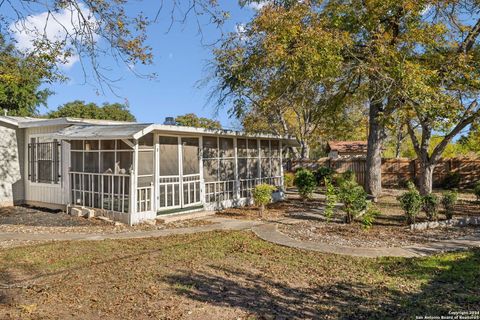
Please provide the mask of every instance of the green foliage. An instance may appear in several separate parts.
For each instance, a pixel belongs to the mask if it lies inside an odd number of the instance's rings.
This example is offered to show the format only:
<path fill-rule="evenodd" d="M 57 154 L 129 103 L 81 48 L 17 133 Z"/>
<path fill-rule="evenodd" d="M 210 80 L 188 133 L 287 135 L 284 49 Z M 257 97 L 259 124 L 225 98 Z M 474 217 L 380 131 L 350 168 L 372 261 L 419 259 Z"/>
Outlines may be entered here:
<path fill-rule="evenodd" d="M 333 179 L 335 185 L 340 186 L 344 183 L 347 182 L 356 182 L 356 177 L 354 172 L 350 170 L 347 170 L 346 172 L 334 174 Z"/>
<path fill-rule="evenodd" d="M 331 180 L 334 173 L 334 170 L 328 167 L 321 166 L 316 170 L 315 175 L 317 182 L 317 183 L 319 186 L 323 184 L 324 183 L 325 179 L 327 179 Z"/>
<path fill-rule="evenodd" d="M 75 101 L 67 103 L 61 106 L 55 111 L 49 112 L 46 117 L 50 118 L 71 117 L 77 118 L 92 119 L 105 120 L 124 121 L 133 122 L 137 119 L 131 114 L 126 105 L 118 103 L 108 104 L 110 103 L 104 103 L 101 107 L 94 103 L 90 103 L 86 104 L 84 101 L 76 100 Z"/>
<path fill-rule="evenodd" d="M 40 105 L 46 105 L 47 98 L 52 93 L 47 89 L 40 89 L 43 79 L 50 77 L 51 69 L 46 58 L 41 55 L 29 54 L 22 54 L 11 44 L 6 43 L 0 34 L 0 111 L 7 110 L 8 115 L 19 116 L 29 116 L 36 115 L 37 109 Z"/>
<path fill-rule="evenodd" d="M 454 207 L 457 202 L 458 198 L 458 193 L 455 191 L 448 191 L 444 193 L 441 202 L 443 207 L 445 211 L 445 215 L 447 219 L 452 219 L 453 217 L 454 211 Z"/>
<path fill-rule="evenodd" d="M 329 222 L 334 215 L 335 211 L 335 206 L 338 200 L 338 197 L 337 192 L 333 184 L 329 178 L 325 177 L 324 180 L 324 184 L 326 188 L 326 198 L 325 209 L 324 213 L 326 218 Z"/>
<path fill-rule="evenodd" d="M 176 124 L 180 126 L 186 126 L 199 128 L 216 129 L 221 129 L 222 127 L 219 121 L 218 121 L 203 117 L 199 117 L 195 114 L 193 113 L 189 113 L 184 115 L 178 116 L 175 119 Z"/>
<path fill-rule="evenodd" d="M 346 218 L 345 219 L 346 223 L 352 223 L 355 218 L 364 210 L 367 208 L 367 194 L 363 188 L 354 181 L 346 180 L 342 182 L 339 188 L 339 200 L 343 203 L 344 207 L 343 208 L 346 214 Z"/>
<path fill-rule="evenodd" d="M 366 212 L 362 215 L 362 225 L 363 229 L 367 230 L 371 228 L 372 227 L 375 220 L 381 213 L 379 209 L 374 205 L 370 202 L 367 206 Z"/>
<path fill-rule="evenodd" d="M 252 194 L 254 201 L 257 206 L 260 206 L 262 216 L 265 209 L 265 205 L 269 204 L 272 200 L 272 194 L 276 189 L 276 187 L 268 184 L 259 184 L 252 190 Z"/>
<path fill-rule="evenodd" d="M 477 201 L 480 201 L 480 181 L 479 181 L 475 184 L 474 189 L 474 194 L 476 195 Z"/>
<path fill-rule="evenodd" d="M 432 221 L 437 219 L 437 215 L 440 203 L 439 197 L 432 193 L 423 196 L 423 201 L 422 208 L 426 215 L 429 220 Z"/>
<path fill-rule="evenodd" d="M 285 172 L 284 175 L 284 186 L 287 188 L 293 187 L 294 185 L 295 178 L 295 174 L 291 172 Z"/>
<path fill-rule="evenodd" d="M 407 223 L 411 224 L 415 223 L 415 218 L 419 212 L 422 206 L 423 200 L 421 195 L 412 182 L 408 182 L 408 191 L 404 193 L 397 198 L 405 214 Z"/>
<path fill-rule="evenodd" d="M 317 186 L 315 177 L 313 173 L 309 170 L 304 168 L 300 168 L 295 174 L 295 178 L 294 182 L 298 189 L 298 191 L 300 195 L 303 199 L 310 199 L 313 193 Z"/>
<path fill-rule="evenodd" d="M 444 179 L 443 184 L 443 188 L 448 189 L 454 189 L 458 188 L 461 180 L 461 176 L 459 172 L 455 171 L 451 172 L 448 172 Z"/>

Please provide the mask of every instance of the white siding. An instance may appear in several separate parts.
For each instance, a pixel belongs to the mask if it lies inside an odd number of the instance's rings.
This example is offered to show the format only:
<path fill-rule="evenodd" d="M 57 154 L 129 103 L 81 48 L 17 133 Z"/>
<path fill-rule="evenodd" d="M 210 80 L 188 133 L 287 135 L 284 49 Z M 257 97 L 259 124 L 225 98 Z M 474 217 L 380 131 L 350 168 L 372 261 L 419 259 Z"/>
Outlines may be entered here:
<path fill-rule="evenodd" d="M 68 174 L 67 169 L 70 162 L 69 153 L 64 147 L 65 143 L 62 143 L 62 151 L 61 160 L 62 166 L 60 184 L 47 184 L 33 183 L 28 180 L 28 156 L 25 156 L 25 167 L 24 171 L 27 178 L 25 185 L 25 200 L 33 204 L 40 205 L 43 203 L 47 205 L 66 205 L 69 201 L 68 178 Z M 48 136 L 52 133 L 54 133 L 67 126 L 49 126 L 47 127 L 43 127 L 27 128 L 25 134 L 25 155 L 28 155 L 28 143 L 32 137 L 44 136 Z"/>
<path fill-rule="evenodd" d="M 22 166 L 20 162 L 23 158 L 22 152 L 18 149 L 24 144 L 17 139 L 22 136 L 22 130 L 5 124 L 0 127 L 0 206 L 12 206 L 15 201 L 19 202 L 23 200 L 23 183 L 21 171 Z"/>

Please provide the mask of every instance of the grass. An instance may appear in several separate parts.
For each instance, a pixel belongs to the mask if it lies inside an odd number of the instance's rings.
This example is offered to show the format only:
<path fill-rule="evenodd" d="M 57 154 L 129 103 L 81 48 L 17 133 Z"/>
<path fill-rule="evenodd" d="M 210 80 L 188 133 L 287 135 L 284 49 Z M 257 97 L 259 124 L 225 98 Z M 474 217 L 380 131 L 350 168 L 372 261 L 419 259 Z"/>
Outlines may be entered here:
<path fill-rule="evenodd" d="M 443 254 L 425 258 L 406 259 L 400 258 L 367 259 L 309 252 L 282 247 L 262 241 L 249 232 L 213 232 L 200 234 L 145 239 L 62 242 L 0 250 L 0 283 L 13 286 L 9 289 L 0 289 L 0 319 L 80 318 L 85 319 L 111 318 L 134 319 L 262 319 L 266 316 L 285 318 L 331 318 L 358 319 L 413 318 L 417 315 L 447 315 L 450 310 L 477 310 L 480 303 L 480 250 Z"/>

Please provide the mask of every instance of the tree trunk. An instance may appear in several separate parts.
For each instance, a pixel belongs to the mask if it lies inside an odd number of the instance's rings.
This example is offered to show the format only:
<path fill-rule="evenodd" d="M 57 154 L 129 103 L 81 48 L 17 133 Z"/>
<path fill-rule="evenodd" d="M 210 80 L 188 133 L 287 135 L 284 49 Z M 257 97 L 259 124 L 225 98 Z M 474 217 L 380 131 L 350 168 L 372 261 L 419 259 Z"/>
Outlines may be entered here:
<path fill-rule="evenodd" d="M 381 155 L 383 142 L 385 137 L 384 132 L 384 128 L 380 121 L 380 113 L 382 109 L 382 103 L 376 103 L 370 102 L 369 121 L 369 127 L 368 144 L 366 162 L 367 171 L 366 174 L 366 185 L 367 193 L 373 196 L 375 202 L 378 196 L 380 196 L 382 191 L 381 174 Z"/>
<path fill-rule="evenodd" d="M 430 163 L 426 163 L 420 162 L 420 166 L 419 179 L 418 181 L 419 185 L 419 190 L 421 195 L 424 196 L 431 193 L 432 192 L 433 178 L 433 171 L 435 167 L 435 165 Z"/>
<path fill-rule="evenodd" d="M 302 141 L 301 142 L 301 152 L 300 157 L 305 160 L 309 159 L 309 147 L 308 143 L 304 140 Z"/>

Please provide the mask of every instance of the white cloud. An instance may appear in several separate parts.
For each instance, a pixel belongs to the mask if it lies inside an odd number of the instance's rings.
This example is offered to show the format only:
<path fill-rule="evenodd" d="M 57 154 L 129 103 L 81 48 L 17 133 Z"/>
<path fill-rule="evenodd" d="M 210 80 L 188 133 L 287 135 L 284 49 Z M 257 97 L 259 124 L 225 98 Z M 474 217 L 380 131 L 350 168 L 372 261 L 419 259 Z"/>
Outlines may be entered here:
<path fill-rule="evenodd" d="M 27 52 L 31 52 L 35 49 L 34 42 L 38 39 L 46 38 L 50 43 L 65 41 L 64 50 L 72 49 L 72 41 L 82 41 L 81 39 L 87 35 L 85 26 L 80 18 L 77 10 L 71 7 L 52 13 L 45 12 L 34 15 L 31 15 L 22 20 L 12 23 L 10 27 L 16 41 L 16 45 L 18 49 Z M 89 25 L 95 27 L 97 21 L 86 6 L 81 3 L 79 5 L 82 15 L 86 17 Z M 65 59 L 60 65 L 66 69 L 70 68 L 80 60 L 78 54 L 73 54 Z M 96 42 L 100 36 L 94 33 L 92 39 Z"/>
<path fill-rule="evenodd" d="M 260 10 L 271 2 L 271 1 L 266 0 L 268 1 L 263 1 L 251 3 L 248 4 L 249 9 L 250 8 L 258 11 Z"/>

